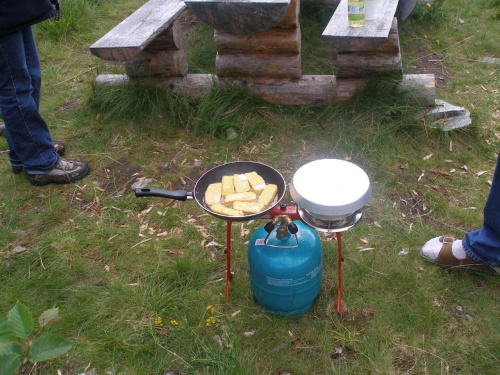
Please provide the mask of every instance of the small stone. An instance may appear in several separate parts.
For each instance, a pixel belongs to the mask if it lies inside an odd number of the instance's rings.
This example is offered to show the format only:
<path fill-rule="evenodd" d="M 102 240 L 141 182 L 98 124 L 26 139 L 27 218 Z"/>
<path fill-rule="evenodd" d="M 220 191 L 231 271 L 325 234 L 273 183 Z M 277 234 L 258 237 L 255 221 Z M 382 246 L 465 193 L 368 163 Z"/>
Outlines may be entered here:
<path fill-rule="evenodd" d="M 194 161 L 193 165 L 196 167 L 200 167 L 202 164 L 203 163 L 199 160 L 195 160 L 197 161 Z"/>
<path fill-rule="evenodd" d="M 479 60 L 482 62 L 490 64 L 500 64 L 500 58 L 490 57 L 483 57 Z"/>
<path fill-rule="evenodd" d="M 148 186 L 149 184 L 153 182 L 153 179 L 151 178 L 141 178 L 138 180 L 133 184 L 132 183 L 131 189 L 144 188 Z"/>
<path fill-rule="evenodd" d="M 457 306 L 456 305 L 455 310 L 457 313 L 458 314 L 460 315 L 464 313 L 464 310 L 462 306 Z"/>
<path fill-rule="evenodd" d="M 257 331 L 255 330 L 250 330 L 252 331 L 245 332 L 242 334 L 246 337 L 250 337 L 255 335 Z"/>
<path fill-rule="evenodd" d="M 27 249 L 21 246 L 17 246 L 13 249 L 12 249 L 11 253 L 14 254 L 18 254 L 23 253 L 27 251 Z"/>
<path fill-rule="evenodd" d="M 473 321 L 474 320 L 472 316 L 468 314 L 466 314 L 465 317 L 468 321 Z"/>
<path fill-rule="evenodd" d="M 238 136 L 238 134 L 234 128 L 230 127 L 231 128 L 226 129 L 226 136 L 227 140 L 233 140 L 237 138 Z"/>

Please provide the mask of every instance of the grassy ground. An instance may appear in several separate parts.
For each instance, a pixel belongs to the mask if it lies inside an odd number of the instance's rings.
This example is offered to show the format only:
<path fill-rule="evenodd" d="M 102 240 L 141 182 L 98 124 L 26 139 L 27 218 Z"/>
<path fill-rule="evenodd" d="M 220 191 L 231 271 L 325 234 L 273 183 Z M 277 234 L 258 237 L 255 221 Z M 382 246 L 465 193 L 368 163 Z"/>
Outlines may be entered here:
<path fill-rule="evenodd" d="M 274 106 L 240 93 L 214 92 L 211 98 L 194 102 L 148 88 L 136 86 L 95 95 L 91 86 L 97 74 L 123 70 L 89 55 L 89 46 L 140 5 L 142 1 L 65 0 L 61 22 L 40 24 L 36 29 L 44 80 L 42 111 L 55 138 L 66 141 L 69 159 L 85 158 L 91 162 L 92 174 L 75 185 L 32 187 L 24 175 L 13 175 L 7 159 L 5 138 L 0 138 L 0 195 L 0 312 L 3 316 L 19 300 L 36 315 L 49 308 L 59 307 L 62 318 L 49 329 L 75 343 L 73 349 L 61 358 L 34 367 L 30 373 L 97 374 L 164 374 L 169 370 L 191 374 L 461 374 L 497 374 L 500 357 L 500 281 L 492 276 L 448 272 L 426 263 L 417 254 L 427 239 L 447 232 L 458 236 L 479 227 L 500 142 L 499 66 L 481 62 L 481 57 L 498 57 L 499 0 L 439 1 L 436 9 L 416 12 L 399 28 L 405 72 L 435 72 L 438 82 L 437 97 L 470 110 L 474 124 L 467 129 L 444 133 L 419 120 L 416 103 L 388 92 L 362 94 L 344 105 L 291 108 Z M 343 314 L 336 314 L 337 245 L 332 235 L 322 235 L 325 267 L 320 295 L 310 312 L 294 319 L 267 315 L 253 299 L 247 275 L 246 242 L 263 221 L 233 225 L 232 250 L 234 275 L 228 301 L 224 301 L 224 257 L 225 223 L 206 214 L 193 202 L 172 202 L 157 198 L 135 198 L 130 186 L 141 178 L 152 178 L 151 187 L 191 190 L 198 177 L 212 166 L 235 160 L 258 160 L 274 166 L 289 180 L 301 165 L 320 158 L 345 158 L 363 167 L 371 177 L 374 193 L 361 224 L 343 235 Z M 310 7 L 302 13 L 304 73 L 331 75 L 335 67 L 314 55 L 328 56 L 330 50 L 319 41 L 330 11 Z M 208 41 L 199 48 L 192 42 L 190 72 L 212 70 L 213 45 Z M 209 40 L 212 31 L 201 25 L 188 30 L 191 40 Z M 233 127 L 240 135 L 234 142 L 225 139 L 226 128 Z"/>

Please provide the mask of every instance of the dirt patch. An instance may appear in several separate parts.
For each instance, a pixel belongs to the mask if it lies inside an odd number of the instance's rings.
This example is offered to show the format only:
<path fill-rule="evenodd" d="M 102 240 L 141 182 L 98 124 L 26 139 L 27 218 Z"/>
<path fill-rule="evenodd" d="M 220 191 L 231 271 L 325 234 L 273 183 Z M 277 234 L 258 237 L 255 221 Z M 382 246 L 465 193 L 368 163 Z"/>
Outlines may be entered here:
<path fill-rule="evenodd" d="M 99 188 L 110 193 L 110 197 L 122 196 L 138 178 L 141 177 L 142 168 L 136 166 L 130 165 L 126 159 L 121 159 L 112 163 L 100 170 L 93 172 L 94 175 L 98 177 L 98 184 Z"/>
<path fill-rule="evenodd" d="M 68 112 L 72 110 L 78 106 L 80 102 L 80 100 L 76 98 L 71 98 L 73 99 L 68 99 L 63 102 L 56 110 L 56 114 L 59 115 L 63 113 Z"/>
<path fill-rule="evenodd" d="M 443 65 L 444 59 L 439 53 L 430 51 L 423 47 L 416 51 L 417 55 L 416 59 L 411 62 L 405 69 L 405 74 L 434 74 L 437 87 L 445 87 L 449 81 L 451 77 L 447 68 Z"/>

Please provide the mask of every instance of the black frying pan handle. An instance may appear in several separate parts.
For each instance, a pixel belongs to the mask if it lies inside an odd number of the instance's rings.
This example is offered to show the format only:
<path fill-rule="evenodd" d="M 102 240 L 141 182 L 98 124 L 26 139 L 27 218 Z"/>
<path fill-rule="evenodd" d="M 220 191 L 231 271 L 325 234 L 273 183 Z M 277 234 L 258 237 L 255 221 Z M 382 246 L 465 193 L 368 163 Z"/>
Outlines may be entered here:
<path fill-rule="evenodd" d="M 166 190 L 160 189 L 140 188 L 136 188 L 135 193 L 136 197 L 147 197 L 154 196 L 159 197 L 170 198 L 176 200 L 184 201 L 188 199 L 192 199 L 192 193 L 189 193 L 185 190 Z"/>

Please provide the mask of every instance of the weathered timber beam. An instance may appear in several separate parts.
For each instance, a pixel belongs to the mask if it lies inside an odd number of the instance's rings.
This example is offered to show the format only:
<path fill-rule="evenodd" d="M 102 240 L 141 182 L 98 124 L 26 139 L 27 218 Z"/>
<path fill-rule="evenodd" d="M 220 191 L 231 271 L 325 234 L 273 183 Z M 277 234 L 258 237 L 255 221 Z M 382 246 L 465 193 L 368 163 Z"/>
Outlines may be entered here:
<path fill-rule="evenodd" d="M 300 0 L 291 0 L 289 5 L 283 16 L 279 22 L 276 26 L 278 28 L 288 29 L 289 28 L 295 28 L 299 27 L 300 4 Z"/>
<path fill-rule="evenodd" d="M 171 76 L 183 76 L 187 74 L 188 70 L 188 66 L 186 50 L 167 50 L 155 52 L 150 54 L 146 53 L 142 53 L 137 57 L 132 60 L 125 63 L 126 71 L 129 76 L 162 76 L 166 77 Z"/>
<path fill-rule="evenodd" d="M 185 3 L 192 12 L 202 21 L 212 26 L 217 29 L 230 33 L 237 34 L 248 34 L 260 32 L 268 29 L 277 25 L 283 17 L 290 3 L 290 0 L 186 0 Z"/>
<path fill-rule="evenodd" d="M 363 88 L 368 81 L 360 78 L 351 78 L 337 79 L 336 75 L 324 76 L 305 75 L 299 80 L 292 81 L 282 80 L 260 79 L 253 82 L 228 80 L 223 80 L 209 74 L 188 74 L 183 77 L 160 78 L 150 77 L 141 78 L 140 82 L 158 86 L 189 98 L 208 97 L 213 86 L 217 85 L 224 89 L 231 89 L 237 86 L 248 89 L 251 93 L 262 98 L 268 102 L 280 105 L 309 105 L 317 103 L 328 103 L 332 104 L 345 101 L 352 97 L 358 90 Z M 433 73 L 424 75 L 405 75 L 398 85 L 400 92 L 411 95 L 423 106 L 430 106 L 435 104 L 435 81 Z M 95 86 L 97 90 L 110 86 L 119 85 L 130 82 L 130 78 L 125 75 L 98 75 Z"/>
<path fill-rule="evenodd" d="M 243 77 L 250 79 L 263 77 L 281 79 L 299 79 L 301 76 L 301 57 L 299 53 L 294 54 L 281 54 L 277 55 L 263 54 L 216 54 L 215 70 L 218 77 Z"/>
<path fill-rule="evenodd" d="M 215 30 L 214 38 L 216 49 L 219 54 L 251 53 L 283 54 L 296 54 L 300 53 L 301 47 L 301 34 L 300 27 L 293 29 L 283 29 L 275 28 L 254 34 L 248 34 L 240 35 L 227 33 L 219 30 Z"/>

